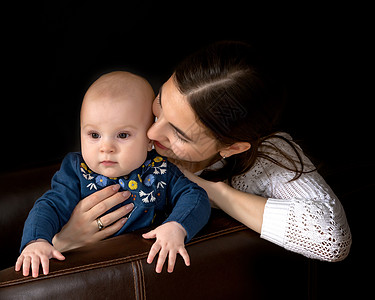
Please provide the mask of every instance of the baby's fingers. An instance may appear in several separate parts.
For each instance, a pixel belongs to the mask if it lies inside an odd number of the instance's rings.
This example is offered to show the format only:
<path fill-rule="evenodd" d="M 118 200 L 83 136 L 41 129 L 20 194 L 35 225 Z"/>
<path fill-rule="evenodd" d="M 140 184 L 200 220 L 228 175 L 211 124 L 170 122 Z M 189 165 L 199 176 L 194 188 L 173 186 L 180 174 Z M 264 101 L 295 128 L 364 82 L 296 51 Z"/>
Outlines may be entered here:
<path fill-rule="evenodd" d="M 46 275 L 49 273 L 49 261 L 48 257 L 44 256 L 41 259 L 41 263 L 43 271 L 43 274 Z"/>
<path fill-rule="evenodd" d="M 43 274 L 46 275 L 49 273 L 49 257 L 48 257 L 44 255 L 42 256 L 41 257 L 41 263 L 43 271 Z M 64 260 L 65 258 L 58 250 L 54 249 L 52 252 L 52 254 L 51 258 L 54 258 L 60 260 Z"/>
<path fill-rule="evenodd" d="M 172 273 L 174 269 L 177 253 L 174 251 L 170 251 L 168 257 L 168 269 L 167 269 L 169 273 Z"/>
<path fill-rule="evenodd" d="M 52 253 L 52 258 L 54 258 L 60 260 L 65 260 L 65 258 L 58 250 L 54 249 Z"/>
<path fill-rule="evenodd" d="M 155 230 L 152 230 L 142 235 L 143 238 L 147 239 L 151 239 L 156 238 L 156 234 Z"/>
<path fill-rule="evenodd" d="M 163 248 L 162 248 L 159 253 L 158 259 L 156 267 L 156 272 L 161 274 L 163 266 L 168 255 L 168 250 L 166 250 Z"/>
<path fill-rule="evenodd" d="M 32 270 L 32 275 L 34 278 L 38 277 L 39 274 L 40 260 L 39 256 L 33 256 L 31 260 Z"/>
<path fill-rule="evenodd" d="M 173 272 L 177 256 L 177 254 L 175 251 L 171 251 L 169 252 L 168 267 L 168 272 L 171 273 Z M 185 248 L 183 246 L 178 252 L 182 257 L 184 261 L 186 266 L 190 266 L 190 258 Z"/>
<path fill-rule="evenodd" d="M 20 271 L 23 263 L 24 258 L 23 255 L 20 255 L 17 260 L 15 266 L 15 271 L 18 271 L 16 272 Z"/>
<path fill-rule="evenodd" d="M 152 263 L 157 253 L 160 251 L 161 247 L 159 243 L 155 242 L 151 248 L 147 259 L 147 263 L 150 264 Z"/>
<path fill-rule="evenodd" d="M 190 266 L 190 258 L 188 253 L 186 249 L 186 247 L 185 249 L 184 247 L 180 249 L 179 252 L 182 257 L 184 261 L 186 266 Z"/>
<path fill-rule="evenodd" d="M 30 269 L 31 259 L 29 256 L 25 256 L 27 257 L 24 257 L 22 266 L 23 272 L 23 276 L 28 276 L 29 274 Z"/>

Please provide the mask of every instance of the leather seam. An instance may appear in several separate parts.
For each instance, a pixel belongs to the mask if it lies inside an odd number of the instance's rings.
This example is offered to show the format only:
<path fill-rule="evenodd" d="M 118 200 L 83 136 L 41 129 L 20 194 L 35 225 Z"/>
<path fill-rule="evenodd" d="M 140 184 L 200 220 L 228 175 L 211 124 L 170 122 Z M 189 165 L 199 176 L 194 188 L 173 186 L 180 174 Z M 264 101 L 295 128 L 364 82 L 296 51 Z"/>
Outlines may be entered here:
<path fill-rule="evenodd" d="M 137 280 L 136 280 L 137 278 L 136 273 L 137 273 L 135 269 L 136 267 L 135 262 L 132 262 L 133 279 L 134 288 L 134 292 L 135 298 L 136 300 L 138 299 L 137 290 Z"/>
<path fill-rule="evenodd" d="M 143 258 L 147 257 L 148 252 L 132 256 L 129 256 L 125 258 L 112 259 L 107 261 L 94 263 L 81 266 L 73 267 L 67 269 L 51 272 L 46 276 L 35 278 L 26 278 L 28 279 L 22 278 L 5 282 L 1 284 L 0 283 L 0 287 L 4 287 L 18 282 L 23 283 L 33 282 L 35 281 L 67 275 L 74 273 L 87 271 L 104 267 L 109 267 L 123 263 L 129 262 L 133 262 Z"/>
<path fill-rule="evenodd" d="M 145 278 L 143 269 L 143 265 L 142 265 L 141 261 L 138 261 L 140 272 L 139 271 L 140 275 L 140 278 L 142 282 L 141 283 L 143 291 L 143 299 L 146 300 L 146 295 L 145 282 Z"/>

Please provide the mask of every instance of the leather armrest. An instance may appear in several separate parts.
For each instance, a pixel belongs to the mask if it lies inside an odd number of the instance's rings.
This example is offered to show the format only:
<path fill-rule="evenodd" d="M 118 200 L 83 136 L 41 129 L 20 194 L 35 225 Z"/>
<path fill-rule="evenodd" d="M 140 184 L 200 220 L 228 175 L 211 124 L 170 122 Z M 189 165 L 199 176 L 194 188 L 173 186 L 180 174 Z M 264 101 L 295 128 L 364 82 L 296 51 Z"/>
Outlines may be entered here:
<path fill-rule="evenodd" d="M 6 242 L 6 246 L 0 247 L 0 269 L 6 268 L 14 264 L 19 254 L 19 250 L 20 246 L 24 223 L 35 201 L 46 191 L 50 188 L 52 175 L 59 169 L 60 164 L 54 164 L 35 168 L 0 174 L 0 243 L 2 244 Z"/>
<path fill-rule="evenodd" d="M 0 271 L 0 299 L 9 299 L 35 298 L 98 299 L 104 298 L 111 299 L 181 299 L 241 299 L 254 297 L 258 299 L 276 295 L 300 298 L 303 294 L 307 295 L 307 285 L 309 274 L 309 260 L 285 250 L 262 239 L 255 233 L 222 212 L 214 209 L 208 225 L 186 246 L 191 259 L 191 267 L 186 267 L 181 257 L 177 258 L 175 269 L 172 274 L 167 273 L 165 267 L 161 274 L 155 273 L 155 262 L 150 265 L 145 261 L 153 241 L 143 239 L 141 235 L 146 229 L 116 237 L 91 245 L 65 252 L 66 261 L 50 260 L 50 273 L 46 276 L 42 275 L 35 279 L 31 277 L 23 277 L 21 272 L 15 272 L 13 267 Z M 284 288 L 291 283 L 291 276 L 293 281 L 293 295 Z M 268 288 L 267 282 L 272 282 L 272 289 Z"/>

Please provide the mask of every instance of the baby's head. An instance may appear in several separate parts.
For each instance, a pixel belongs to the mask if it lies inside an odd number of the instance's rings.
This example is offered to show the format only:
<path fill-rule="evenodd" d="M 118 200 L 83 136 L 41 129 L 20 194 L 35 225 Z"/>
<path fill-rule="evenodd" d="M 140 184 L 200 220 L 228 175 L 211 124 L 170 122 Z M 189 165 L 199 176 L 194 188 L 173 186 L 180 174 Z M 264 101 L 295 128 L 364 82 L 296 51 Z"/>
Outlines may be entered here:
<path fill-rule="evenodd" d="M 152 88 L 148 82 L 143 78 L 127 72 L 116 71 L 103 75 L 90 86 L 84 97 L 81 109 L 81 149 L 83 157 L 88 167 L 96 173 L 109 177 L 117 177 L 126 175 L 140 166 L 146 160 L 147 152 L 151 150 L 152 144 L 147 135 L 147 131 L 153 122 L 152 105 L 155 96 Z"/>

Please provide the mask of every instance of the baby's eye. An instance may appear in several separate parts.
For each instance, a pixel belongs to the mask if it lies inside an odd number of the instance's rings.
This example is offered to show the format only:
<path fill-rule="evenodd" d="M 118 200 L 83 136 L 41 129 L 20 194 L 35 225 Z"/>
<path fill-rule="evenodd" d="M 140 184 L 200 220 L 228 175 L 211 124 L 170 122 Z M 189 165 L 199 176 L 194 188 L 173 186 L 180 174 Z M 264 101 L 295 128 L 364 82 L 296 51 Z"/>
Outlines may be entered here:
<path fill-rule="evenodd" d="M 91 138 L 96 139 L 100 138 L 100 135 L 98 133 L 94 132 L 93 132 L 89 134 L 91 137 Z"/>
<path fill-rule="evenodd" d="M 118 138 L 123 139 L 125 139 L 129 137 L 129 134 L 124 132 L 122 132 L 118 134 Z"/>

